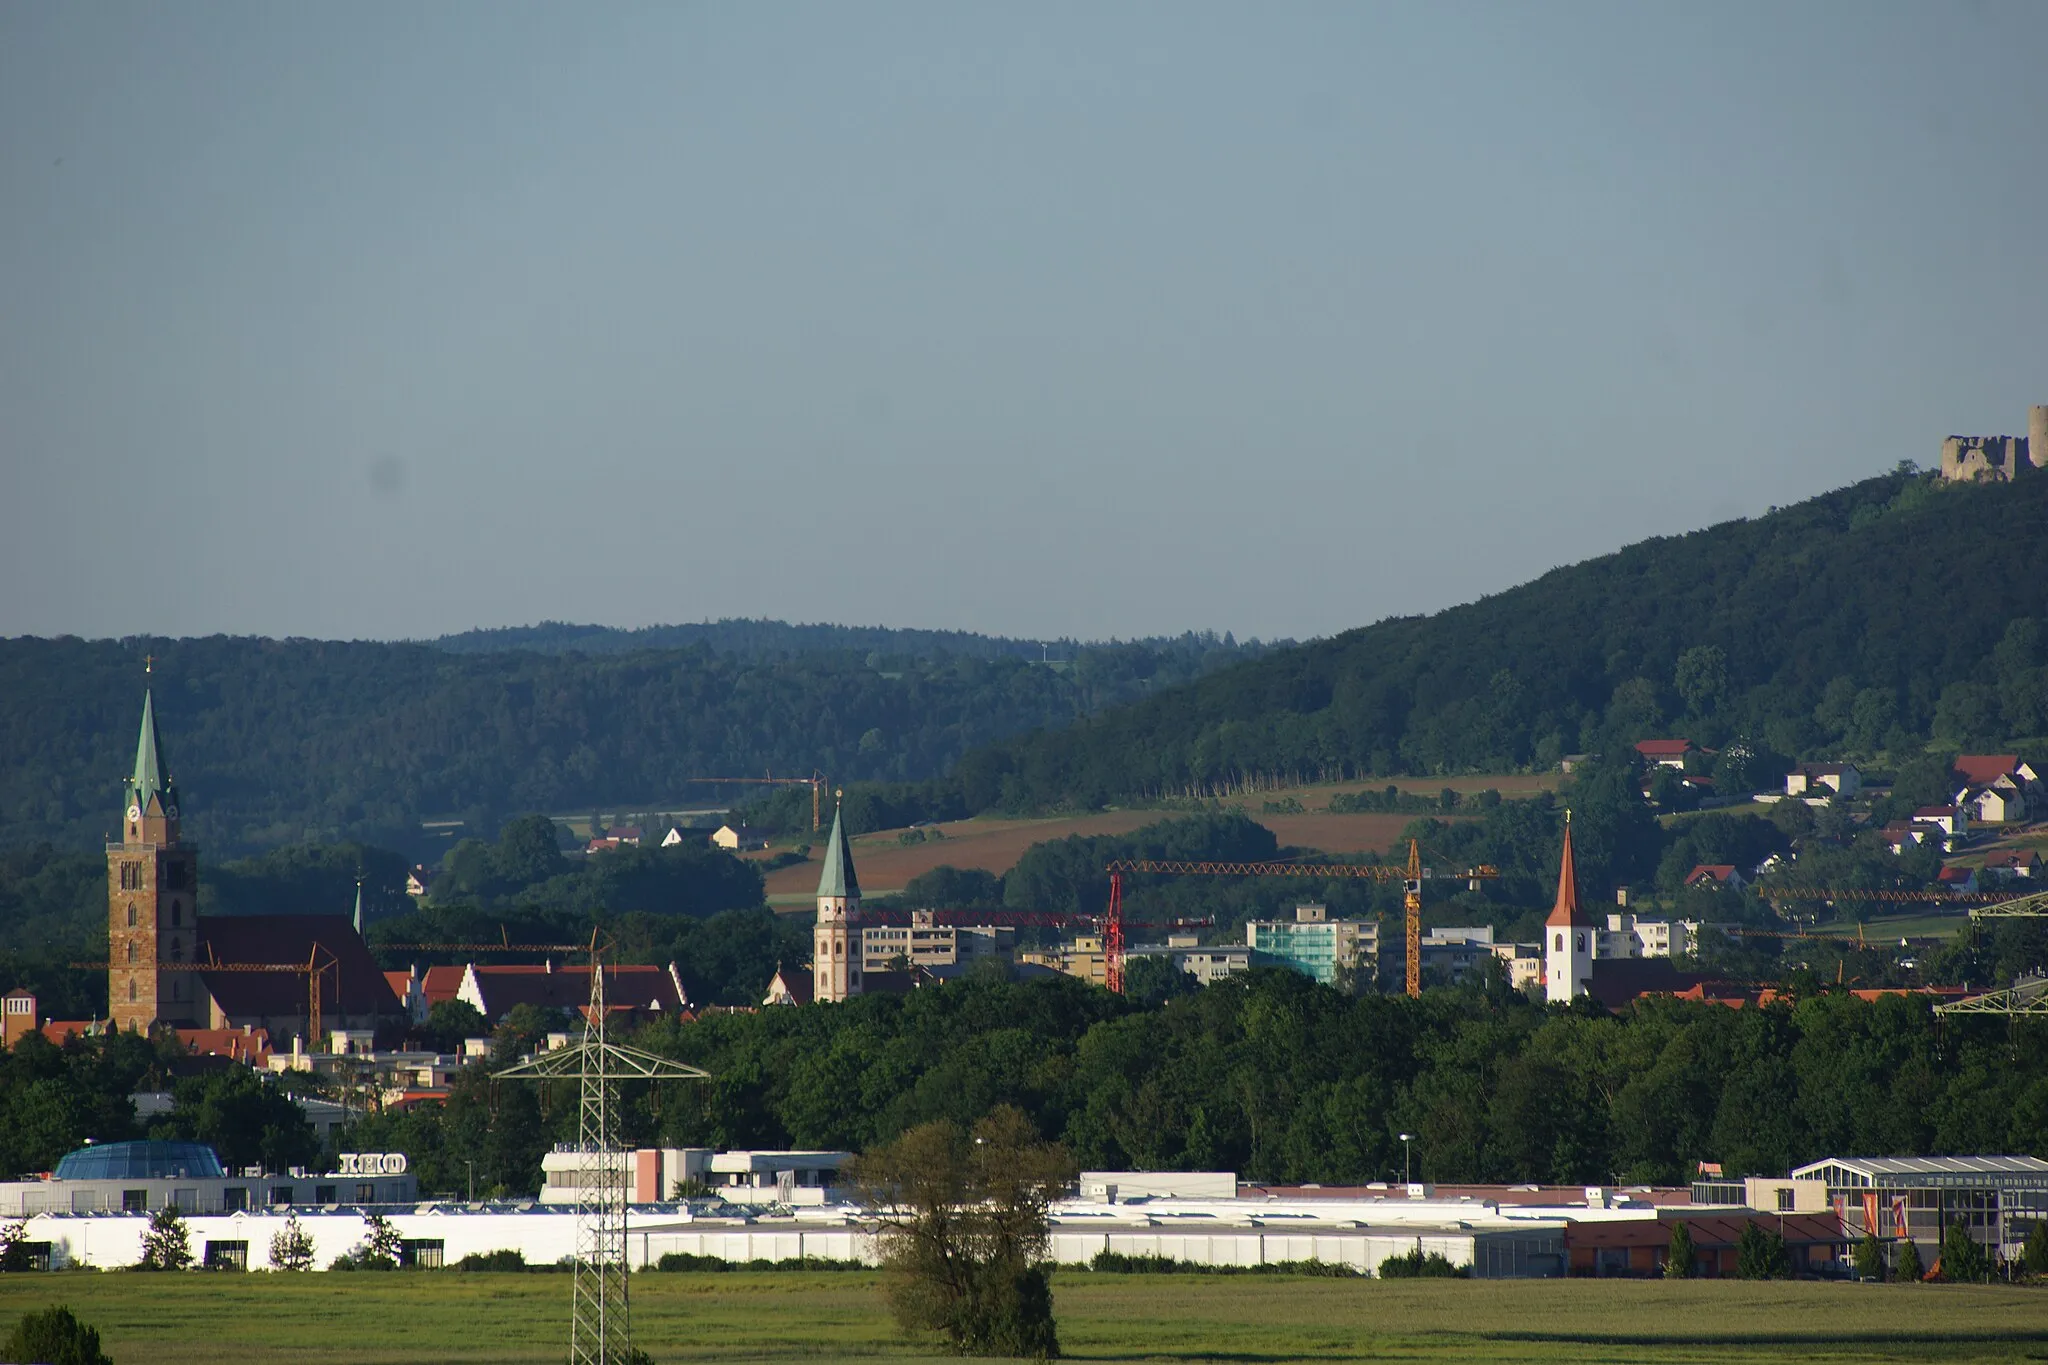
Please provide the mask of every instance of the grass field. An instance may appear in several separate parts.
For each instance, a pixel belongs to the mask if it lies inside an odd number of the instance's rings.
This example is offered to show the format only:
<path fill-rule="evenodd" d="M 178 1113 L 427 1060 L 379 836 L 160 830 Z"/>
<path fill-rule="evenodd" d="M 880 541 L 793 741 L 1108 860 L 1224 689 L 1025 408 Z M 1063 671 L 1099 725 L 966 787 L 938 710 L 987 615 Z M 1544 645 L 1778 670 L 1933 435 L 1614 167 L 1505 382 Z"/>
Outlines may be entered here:
<path fill-rule="evenodd" d="M 1069 1358 L 1086 1361 L 1719 1362 L 2038 1361 L 2048 1358 L 2048 1290 L 1989 1287 L 1658 1281 L 1391 1282 L 1314 1278 L 1098 1275 L 1068 1271 L 1054 1284 L 1060 1334 Z M 565 1358 L 567 1282 L 561 1275 L 145 1275 L 73 1273 L 0 1275 L 0 1338 L 23 1311 L 62 1301 L 97 1329 L 116 1365 L 409 1365 L 419 1362 L 558 1362 Z M 650 1274 L 634 1278 L 636 1342 L 658 1362 L 928 1359 L 897 1334 L 882 1308 L 875 1275 L 850 1273 Z"/>

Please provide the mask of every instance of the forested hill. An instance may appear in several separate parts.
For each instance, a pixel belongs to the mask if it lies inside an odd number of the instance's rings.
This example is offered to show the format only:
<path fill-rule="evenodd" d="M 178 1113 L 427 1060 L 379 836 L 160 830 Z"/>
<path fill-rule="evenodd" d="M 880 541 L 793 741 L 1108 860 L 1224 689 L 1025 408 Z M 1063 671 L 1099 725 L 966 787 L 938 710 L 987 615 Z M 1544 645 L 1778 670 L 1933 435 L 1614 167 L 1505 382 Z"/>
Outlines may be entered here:
<path fill-rule="evenodd" d="M 1103 650 L 1129 650 L 1166 657 L 1180 663 L 1195 660 L 1214 663 L 1254 657 L 1288 641 L 1267 644 L 1253 639 L 1240 644 L 1229 633 L 1188 632 L 1176 637 L 1149 637 L 1131 641 L 1084 643 L 1072 639 L 1030 640 L 957 631 L 786 622 L 766 619 L 724 618 L 716 621 L 652 626 L 632 629 L 549 621 L 530 626 L 476 629 L 425 642 L 447 651 L 466 654 L 524 650 L 545 653 L 615 654 L 702 646 L 753 661 L 811 652 L 853 652 L 893 658 L 931 658 L 950 654 L 982 659 L 1016 658 L 1067 664 Z"/>
<path fill-rule="evenodd" d="M 1172 641 L 1083 646 L 1054 667 L 1011 655 L 881 653 L 865 648 L 778 650 L 755 658 L 698 645 L 624 653 L 452 653 L 430 645 L 215 637 L 186 640 L 0 639 L 0 847 L 42 840 L 93 848 L 117 815 L 120 778 L 132 767 L 147 653 L 154 653 L 156 710 L 192 835 L 227 856 L 303 839 L 356 839 L 406 850 L 424 818 L 461 817 L 485 835 L 507 814 L 733 800 L 734 789 L 687 785 L 686 777 L 824 772 L 836 782 L 927 780 L 945 773 L 969 748 L 1141 697 L 1237 661 L 1257 648 L 1206 635 Z"/>
<path fill-rule="evenodd" d="M 1433 617 L 1396 619 L 1286 650 L 1056 733 L 1025 737 L 970 755 L 958 771 L 968 803 L 1096 803 L 1116 797 L 1223 794 L 1279 781 L 1552 765 L 1570 753 L 1619 750 L 1640 737 L 1678 734 L 1715 747 L 1737 740 L 1784 757 L 1901 755 L 1935 736 L 1966 746 L 2022 744 L 2048 733 L 2048 578 L 2038 567 L 2048 540 L 2048 476 L 2008 485 L 1949 485 L 1901 470 L 1769 514 L 1635 545 Z"/>

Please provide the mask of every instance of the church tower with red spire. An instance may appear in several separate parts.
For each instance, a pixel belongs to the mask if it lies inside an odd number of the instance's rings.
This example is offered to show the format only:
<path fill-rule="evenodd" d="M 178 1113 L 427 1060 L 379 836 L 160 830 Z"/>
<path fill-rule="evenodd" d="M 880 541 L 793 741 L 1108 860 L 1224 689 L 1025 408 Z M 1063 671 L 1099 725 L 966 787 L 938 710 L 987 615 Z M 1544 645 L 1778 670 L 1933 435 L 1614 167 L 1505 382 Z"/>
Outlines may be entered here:
<path fill-rule="evenodd" d="M 1578 894 L 1569 810 L 1567 809 L 1557 897 L 1545 927 L 1545 981 L 1547 1001 L 1564 1004 L 1587 992 L 1599 939 L 1598 928 L 1590 915 L 1581 907 Z"/>

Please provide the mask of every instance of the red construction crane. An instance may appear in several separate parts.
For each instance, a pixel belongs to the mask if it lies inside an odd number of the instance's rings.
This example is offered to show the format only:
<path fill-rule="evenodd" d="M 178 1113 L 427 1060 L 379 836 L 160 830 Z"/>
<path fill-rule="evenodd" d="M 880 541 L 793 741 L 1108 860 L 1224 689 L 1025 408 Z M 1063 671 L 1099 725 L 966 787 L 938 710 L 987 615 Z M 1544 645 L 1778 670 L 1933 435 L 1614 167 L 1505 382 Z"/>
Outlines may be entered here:
<path fill-rule="evenodd" d="M 771 775 L 755 778 L 711 777 L 695 777 L 683 779 L 686 783 L 756 785 L 806 785 L 811 788 L 812 804 L 812 831 L 817 832 L 821 826 L 821 804 L 822 792 L 827 784 L 827 778 L 820 772 L 815 770 L 809 777 L 775 777 Z"/>
<path fill-rule="evenodd" d="M 1121 992 L 1123 983 L 1122 880 L 1123 873 L 1156 873 L 1179 875 L 1262 876 L 1320 879 L 1343 878 L 1405 882 L 1406 994 L 1418 998 L 1421 991 L 1420 952 L 1421 882 L 1438 874 L 1421 864 L 1418 842 L 1411 840 L 1406 864 L 1316 864 L 1277 862 L 1225 862 L 1169 860 L 1116 860 L 1106 865 L 1112 881 L 1104 935 L 1105 967 L 1110 989 Z M 1445 876 L 1465 879 L 1471 890 L 1478 890 L 1477 881 L 1499 877 L 1498 868 L 1484 864 Z"/>

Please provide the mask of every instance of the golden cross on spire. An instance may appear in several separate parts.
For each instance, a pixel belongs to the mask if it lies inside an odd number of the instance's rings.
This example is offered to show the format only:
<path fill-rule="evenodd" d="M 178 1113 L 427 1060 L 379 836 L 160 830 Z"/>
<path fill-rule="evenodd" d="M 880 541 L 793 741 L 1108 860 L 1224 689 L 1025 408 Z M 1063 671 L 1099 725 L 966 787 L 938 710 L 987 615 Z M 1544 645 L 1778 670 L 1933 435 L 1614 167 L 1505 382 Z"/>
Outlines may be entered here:
<path fill-rule="evenodd" d="M 145 671 L 146 675 L 153 673 L 153 661 L 154 657 L 153 654 L 145 654 Z"/>

